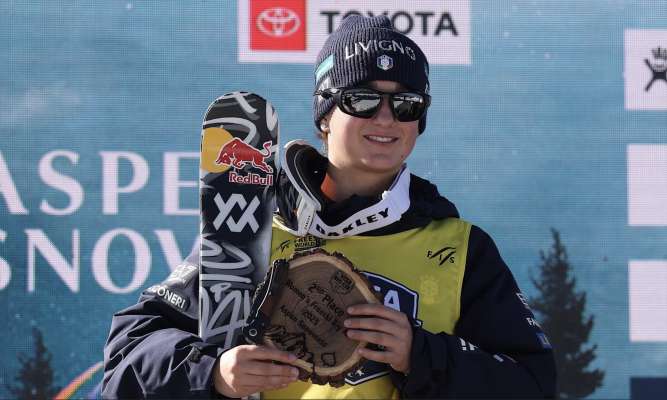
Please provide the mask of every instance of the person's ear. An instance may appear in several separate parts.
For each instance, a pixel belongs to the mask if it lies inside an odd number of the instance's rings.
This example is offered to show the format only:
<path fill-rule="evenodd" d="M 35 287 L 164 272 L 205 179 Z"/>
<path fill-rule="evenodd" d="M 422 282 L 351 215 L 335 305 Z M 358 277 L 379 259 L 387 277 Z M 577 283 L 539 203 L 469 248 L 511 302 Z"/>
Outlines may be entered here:
<path fill-rule="evenodd" d="M 320 130 L 323 132 L 329 133 L 329 124 L 327 119 L 325 118 L 323 118 L 320 123 Z"/>

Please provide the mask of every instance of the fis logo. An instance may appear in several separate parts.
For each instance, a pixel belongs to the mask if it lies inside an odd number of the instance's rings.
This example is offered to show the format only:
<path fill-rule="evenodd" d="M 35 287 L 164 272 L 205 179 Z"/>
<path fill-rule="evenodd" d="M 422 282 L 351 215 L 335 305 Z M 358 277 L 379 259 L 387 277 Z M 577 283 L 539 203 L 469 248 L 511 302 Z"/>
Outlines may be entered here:
<path fill-rule="evenodd" d="M 445 247 L 435 250 L 436 251 L 430 250 L 427 251 L 427 258 L 430 259 L 438 261 L 438 266 L 441 266 L 447 262 L 451 263 L 455 263 L 456 247 L 446 246 Z"/>

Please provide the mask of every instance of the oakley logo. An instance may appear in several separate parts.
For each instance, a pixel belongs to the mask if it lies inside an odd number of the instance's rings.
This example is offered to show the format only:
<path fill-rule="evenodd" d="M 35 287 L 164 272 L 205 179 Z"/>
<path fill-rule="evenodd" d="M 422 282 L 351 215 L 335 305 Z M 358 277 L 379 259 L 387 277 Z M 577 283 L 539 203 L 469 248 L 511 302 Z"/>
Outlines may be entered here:
<path fill-rule="evenodd" d="M 219 210 L 219 212 L 213 222 L 214 228 L 218 231 L 224 222 L 231 232 L 241 232 L 246 226 L 250 226 L 251 229 L 255 234 L 259 228 L 258 222 L 254 215 L 255 211 L 261 203 L 256 195 L 249 204 L 243 196 L 239 194 L 232 194 L 225 203 L 222 197 L 219 193 L 214 197 L 214 201 Z M 243 211 L 242 216 L 236 221 L 232 218 L 230 214 L 233 208 L 238 205 Z"/>
<path fill-rule="evenodd" d="M 319 224 L 315 224 L 315 229 L 322 235 L 329 237 L 334 237 L 343 236 L 347 234 L 354 234 L 355 231 L 365 225 L 377 223 L 377 222 L 388 218 L 390 209 L 386 208 L 377 213 L 373 213 L 359 218 L 341 227 L 332 228 L 323 226 Z"/>
<path fill-rule="evenodd" d="M 301 25 L 301 21 L 297 13 L 290 9 L 282 7 L 273 7 L 263 11 L 257 16 L 256 23 L 256 28 L 266 35 L 276 38 L 282 38 L 290 36 L 296 33 Z"/>

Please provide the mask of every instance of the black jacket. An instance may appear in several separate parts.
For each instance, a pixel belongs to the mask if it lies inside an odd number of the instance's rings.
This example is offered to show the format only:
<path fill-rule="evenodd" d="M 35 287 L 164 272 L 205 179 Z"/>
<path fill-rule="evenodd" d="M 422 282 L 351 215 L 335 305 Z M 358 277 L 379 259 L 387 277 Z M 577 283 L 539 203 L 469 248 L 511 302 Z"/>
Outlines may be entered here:
<path fill-rule="evenodd" d="M 407 376 L 393 371 L 391 377 L 403 398 L 550 398 L 555 396 L 556 372 L 552 350 L 491 238 L 475 225 L 470 234 L 466 268 L 463 282 L 460 318 L 456 325 L 454 335 L 427 331 L 418 327 L 414 328 L 410 372 Z M 214 397 L 218 395 L 212 388 L 212 371 L 216 358 L 224 351 L 216 346 L 203 343 L 197 335 L 198 293 L 197 254 L 191 254 L 180 268 L 180 279 L 172 278 L 143 292 L 138 303 L 115 314 L 104 352 L 104 375 L 102 396 L 106 398 L 154 397 L 159 398 L 195 397 Z M 459 218 L 455 206 L 439 195 L 434 185 L 413 175 L 410 187 L 411 206 L 399 221 L 366 235 L 385 235 L 428 224 L 432 219 Z M 332 223 L 371 203 L 376 199 L 355 196 L 341 203 L 328 204 L 321 216 Z M 278 190 L 279 204 L 291 195 L 289 190 Z M 174 301 L 174 295 L 185 301 Z"/>

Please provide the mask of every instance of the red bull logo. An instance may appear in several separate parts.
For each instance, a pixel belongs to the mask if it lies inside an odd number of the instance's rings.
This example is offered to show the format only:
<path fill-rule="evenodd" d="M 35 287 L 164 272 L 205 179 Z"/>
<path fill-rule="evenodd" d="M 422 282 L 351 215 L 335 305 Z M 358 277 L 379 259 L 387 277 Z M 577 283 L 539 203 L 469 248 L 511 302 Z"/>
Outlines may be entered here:
<path fill-rule="evenodd" d="M 266 141 L 263 145 L 264 151 L 260 151 L 239 139 L 240 138 L 235 138 L 224 145 L 221 149 L 215 162 L 217 164 L 231 166 L 235 169 L 243 169 L 247 164 L 251 164 L 253 167 L 270 174 L 273 173 L 273 168 L 266 163 L 265 159 L 271 155 L 271 141 Z"/>
<path fill-rule="evenodd" d="M 245 176 L 240 175 L 232 171 L 230 171 L 228 175 L 228 181 L 232 183 L 247 184 L 252 185 L 273 186 L 273 175 L 269 174 L 263 177 L 258 174 L 250 173 Z"/>

